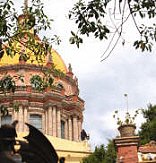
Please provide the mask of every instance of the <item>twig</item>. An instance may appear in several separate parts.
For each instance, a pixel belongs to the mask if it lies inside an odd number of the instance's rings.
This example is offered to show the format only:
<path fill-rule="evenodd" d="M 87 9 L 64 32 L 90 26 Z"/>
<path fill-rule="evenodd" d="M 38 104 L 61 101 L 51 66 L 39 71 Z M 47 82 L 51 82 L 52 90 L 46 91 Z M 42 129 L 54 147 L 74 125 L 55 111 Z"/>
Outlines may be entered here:
<path fill-rule="evenodd" d="M 118 28 L 117 26 L 116 28 L 116 26 L 112 19 L 111 20 L 116 30 L 113 36 L 110 41 L 108 46 L 107 47 L 105 51 L 101 57 L 103 57 L 109 49 L 112 44 L 112 42 L 116 34 L 117 32 L 119 36 L 118 37 L 114 45 L 106 57 L 101 60 L 101 62 L 108 58 L 111 54 L 112 52 L 115 48 L 119 40 L 122 35 L 121 36 L 123 29 L 123 25 L 128 19 L 131 14 L 130 13 L 124 21 L 124 18 L 125 14 L 126 0 L 124 0 L 124 3 L 122 13 L 121 23 Z M 119 30 L 120 28 L 120 32 Z"/>
<path fill-rule="evenodd" d="M 131 15 L 136 28 L 141 35 L 141 31 L 140 31 L 135 19 L 133 13 L 131 12 L 131 8 L 129 2 L 128 5 L 130 12 Z"/>
<path fill-rule="evenodd" d="M 113 47 L 105 58 L 101 60 L 101 62 L 108 58 L 111 54 L 112 52 L 115 48 L 121 36 L 121 30 L 120 32 L 118 31 L 121 26 L 123 26 L 123 25 L 128 19 L 130 15 L 131 14 L 129 14 L 126 19 L 122 22 L 123 23 L 118 26 L 120 27 L 116 27 L 116 31 L 115 31 L 113 36 L 110 41 L 106 49 L 101 57 L 102 58 L 107 52 L 112 44 L 112 42 L 117 32 L 119 35 L 119 36 L 116 41 Z"/>
<path fill-rule="evenodd" d="M 115 48 L 119 40 L 121 35 L 119 35 L 114 45 L 111 50 L 106 57 L 101 60 L 101 62 L 105 60 L 110 56 L 112 52 Z"/>

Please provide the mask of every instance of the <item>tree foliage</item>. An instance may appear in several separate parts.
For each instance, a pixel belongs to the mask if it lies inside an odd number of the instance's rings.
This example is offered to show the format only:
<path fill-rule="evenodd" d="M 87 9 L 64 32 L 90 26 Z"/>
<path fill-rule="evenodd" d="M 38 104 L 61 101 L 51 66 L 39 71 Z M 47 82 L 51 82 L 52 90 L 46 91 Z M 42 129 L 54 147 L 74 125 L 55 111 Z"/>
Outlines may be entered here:
<path fill-rule="evenodd" d="M 43 58 L 40 56 L 48 54 L 46 53 L 51 50 L 51 44 L 55 41 L 59 42 L 60 41 L 56 35 L 55 35 L 51 38 L 45 37 L 45 35 L 42 39 L 38 38 L 38 34 L 39 35 L 41 31 L 46 31 L 47 29 L 51 29 L 51 24 L 52 20 L 48 18 L 48 17 L 44 12 L 44 4 L 40 1 L 42 0 L 31 0 L 31 6 L 26 5 L 26 4 L 22 6 L 23 10 L 23 13 L 18 13 L 18 10 L 15 9 L 14 2 L 13 0 L 8 0 L 4 1 L 0 1 L 0 39 L 1 40 L 0 45 L 0 50 L 1 52 L 4 47 L 8 55 L 12 57 L 17 54 L 17 53 L 21 55 L 24 60 L 26 60 L 30 59 L 30 54 L 32 54 L 33 53 L 36 58 L 37 61 L 39 61 Z M 33 27 L 33 32 L 31 32 L 31 31 Z M 2 54 L 1 57 L 3 56 Z"/>
<path fill-rule="evenodd" d="M 43 77 L 42 77 L 38 75 L 34 75 L 31 77 L 30 82 L 32 86 L 35 90 L 42 91 L 43 91 L 47 88 L 50 87 L 50 89 L 53 85 L 53 81 L 54 81 L 53 77 L 48 74 L 48 76 L 46 76 L 45 73 Z"/>
<path fill-rule="evenodd" d="M 113 140 L 109 140 L 109 141 L 106 148 L 105 162 L 106 163 L 116 163 L 116 151 L 115 146 Z"/>
<path fill-rule="evenodd" d="M 98 162 L 104 163 L 103 160 L 104 162 L 105 154 L 105 150 L 104 145 L 100 145 L 98 148 L 96 145 L 95 150 L 91 155 L 90 155 L 86 158 L 83 159 L 83 163 L 94 163 L 92 162 L 96 163 L 100 163 Z"/>
<path fill-rule="evenodd" d="M 74 20 L 77 27 L 77 31 L 71 31 L 71 36 L 69 40 L 71 44 L 76 44 L 78 48 L 82 42 L 83 43 L 82 35 L 90 36 L 92 35 L 96 38 L 100 40 L 109 39 L 110 42 L 104 53 L 106 56 L 102 55 L 102 60 L 106 59 L 111 53 L 114 49 L 120 40 L 122 40 L 122 44 L 124 45 L 126 41 L 124 37 L 124 29 L 125 25 L 128 21 L 131 18 L 135 27 L 137 30 L 140 37 L 134 41 L 133 45 L 136 49 L 140 49 L 142 51 L 152 51 L 153 46 L 156 40 L 156 26 L 155 22 L 156 10 L 156 0 L 85 0 L 78 0 L 78 1 L 69 12 L 69 19 Z M 46 54 L 48 49 L 49 51 L 51 47 L 50 44 L 55 41 L 60 42 L 59 38 L 55 35 L 51 38 L 45 37 L 37 43 L 36 40 L 28 31 L 30 28 L 35 26 L 34 30 L 36 35 L 40 33 L 40 31 L 50 29 L 51 25 L 51 21 L 44 12 L 44 6 L 41 0 L 31 0 L 32 6 L 23 6 L 23 12 L 25 16 L 24 21 L 22 25 L 16 25 L 20 14 L 15 9 L 14 4 L 14 0 L 0 1 L 0 39 L 2 40 L 2 44 L 7 41 L 10 46 L 6 46 L 8 55 L 14 56 L 18 50 L 14 48 L 14 44 L 11 43 L 14 41 L 21 43 L 20 38 L 26 35 L 27 39 L 26 42 L 21 42 L 25 47 L 29 48 L 31 54 L 33 52 L 37 60 L 42 59 L 38 56 L 41 54 Z M 25 54 L 25 58 L 29 60 L 29 55 Z M 39 45 L 42 44 L 42 46 Z M 1 46 L 0 49 L 1 52 Z"/>
<path fill-rule="evenodd" d="M 156 105 L 149 104 L 147 109 L 143 109 L 143 115 L 145 119 L 145 122 L 141 125 L 140 129 L 142 130 L 139 131 L 139 135 L 141 140 L 141 144 L 145 144 L 152 140 L 155 140 L 156 142 Z"/>
<path fill-rule="evenodd" d="M 109 140 L 108 144 L 105 148 L 104 145 L 100 145 L 99 147 L 97 146 L 95 147 L 95 151 L 89 156 L 88 157 L 83 159 L 83 163 L 109 163 L 107 162 L 111 163 L 115 163 L 116 161 L 116 153 L 114 144 L 112 140 Z"/>
<path fill-rule="evenodd" d="M 23 82 L 23 77 L 20 75 L 10 76 L 9 74 L 5 74 L 0 80 L 0 92 L 2 92 L 6 97 L 8 92 L 14 93 L 16 88 L 16 81 L 20 80 L 21 81 Z M 1 115 L 5 116 L 8 115 L 8 109 L 5 105 L 1 104 L 0 105 L 0 117 Z M 13 103 L 13 107 L 15 111 L 18 111 L 19 106 L 18 103 L 14 102 L 16 103 Z"/>
<path fill-rule="evenodd" d="M 78 0 L 78 1 L 74 6 L 69 13 L 69 19 L 74 20 L 77 25 L 77 31 L 75 32 L 72 31 L 72 35 L 70 39 L 71 44 L 76 44 L 79 48 L 79 44 L 83 42 L 82 35 L 90 36 L 91 35 L 101 40 L 110 38 L 110 42 L 104 54 L 108 53 L 108 55 L 101 60 L 103 60 L 109 56 L 116 46 L 120 39 L 122 40 L 122 44 L 125 45 L 125 39 L 123 36 L 123 30 L 127 21 L 131 18 L 135 27 L 137 30 L 140 37 L 134 41 L 133 46 L 137 49 L 141 49 L 141 51 L 152 51 L 153 46 L 156 41 L 156 26 L 155 22 L 156 12 L 156 0 L 90 0 L 86 1 L 82 0 Z M 152 23 L 148 23 L 150 19 Z M 108 24 L 108 19 L 110 20 Z"/>

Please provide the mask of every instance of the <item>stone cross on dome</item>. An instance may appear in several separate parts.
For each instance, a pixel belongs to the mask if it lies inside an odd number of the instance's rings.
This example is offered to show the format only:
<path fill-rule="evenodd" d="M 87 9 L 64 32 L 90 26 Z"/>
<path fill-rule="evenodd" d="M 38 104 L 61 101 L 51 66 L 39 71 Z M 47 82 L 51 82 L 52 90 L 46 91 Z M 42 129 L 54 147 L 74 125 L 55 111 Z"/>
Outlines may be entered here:
<path fill-rule="evenodd" d="M 68 76 L 73 77 L 72 67 L 70 63 L 69 62 L 68 71 Z"/>
<path fill-rule="evenodd" d="M 72 67 L 70 63 L 69 62 L 68 71 L 71 72 L 72 72 Z"/>
<path fill-rule="evenodd" d="M 24 8 L 27 9 L 28 7 L 28 0 L 24 0 Z"/>
<path fill-rule="evenodd" d="M 24 12 L 26 12 L 28 8 L 28 0 L 24 0 Z"/>

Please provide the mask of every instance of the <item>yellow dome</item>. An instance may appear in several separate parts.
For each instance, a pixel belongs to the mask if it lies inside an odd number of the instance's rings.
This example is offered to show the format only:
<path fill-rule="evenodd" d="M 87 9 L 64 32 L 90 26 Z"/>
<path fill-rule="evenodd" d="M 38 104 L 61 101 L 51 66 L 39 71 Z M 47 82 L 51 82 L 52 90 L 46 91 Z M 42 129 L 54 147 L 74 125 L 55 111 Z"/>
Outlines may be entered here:
<path fill-rule="evenodd" d="M 37 46 L 34 45 L 34 49 L 28 48 L 26 47 L 29 45 L 24 46 L 24 45 L 28 40 L 32 40 L 29 43 L 29 44 L 34 43 L 36 43 L 41 45 L 42 48 L 43 44 L 38 35 L 35 34 L 33 26 L 30 27 L 29 29 L 25 28 L 22 29 L 21 27 L 24 26 L 23 22 L 28 24 L 27 20 L 28 22 L 30 18 L 33 18 L 33 23 L 35 20 L 35 18 L 30 15 L 24 13 L 18 17 L 18 30 L 21 32 L 18 32 L 22 35 L 17 36 L 17 38 L 13 36 L 11 42 L 3 46 L 4 51 L 5 51 L 3 56 L 0 60 L 0 66 L 4 66 L 8 65 L 19 64 L 19 59 L 21 55 L 19 54 L 23 53 L 27 54 L 28 57 L 29 55 L 29 59 L 25 62 L 28 64 L 42 65 L 45 66 L 50 58 L 53 61 L 51 61 L 54 65 L 55 68 L 65 73 L 67 72 L 67 70 L 66 66 L 61 57 L 56 51 L 52 49 L 50 53 L 51 56 L 49 56 L 49 54 L 46 56 L 38 56 L 42 59 L 41 60 L 39 64 L 39 60 L 40 59 L 36 60 L 36 57 L 33 51 Z M 6 50 L 7 46 L 10 46 L 11 50 L 13 48 L 12 52 L 13 52 L 12 58 L 9 54 L 8 56 Z M 41 49 L 36 49 L 40 51 L 37 53 L 43 53 L 39 50 Z M 16 54 L 13 53 L 17 52 L 16 53 Z M 31 20 L 32 22 L 32 19 Z M 21 40 L 18 40 L 19 39 Z"/>
<path fill-rule="evenodd" d="M 67 72 L 67 69 L 65 64 L 61 57 L 56 51 L 52 49 L 51 51 L 52 61 L 53 62 L 56 69 L 60 70 L 65 73 Z M 4 55 L 0 61 L 0 66 L 5 66 L 9 65 L 18 64 L 19 62 L 19 56 L 20 56 L 17 52 L 16 55 L 12 57 L 8 56 L 6 52 L 5 51 Z M 30 59 L 25 63 L 39 65 L 39 63 L 35 60 L 35 56 L 33 54 L 31 57 L 30 55 Z M 44 65 L 44 67 L 47 63 L 47 59 L 45 57 L 40 65 Z"/>

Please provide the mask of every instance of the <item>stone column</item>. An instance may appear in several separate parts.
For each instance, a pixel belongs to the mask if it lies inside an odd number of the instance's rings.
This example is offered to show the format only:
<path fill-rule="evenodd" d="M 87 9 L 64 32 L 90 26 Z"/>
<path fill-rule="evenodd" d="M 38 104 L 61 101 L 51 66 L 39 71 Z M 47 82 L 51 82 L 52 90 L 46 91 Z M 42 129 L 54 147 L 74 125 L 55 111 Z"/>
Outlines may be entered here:
<path fill-rule="evenodd" d="M 73 137 L 74 141 L 78 141 L 78 125 L 77 116 L 74 116 L 73 119 Z"/>
<path fill-rule="evenodd" d="M 53 110 L 53 136 L 57 137 L 55 136 L 57 136 L 56 123 L 56 107 L 54 105 Z"/>
<path fill-rule="evenodd" d="M 82 129 L 82 120 L 80 118 L 78 121 L 78 140 L 81 140 L 81 134 L 80 136 Z"/>
<path fill-rule="evenodd" d="M 48 134 L 48 109 L 45 109 L 45 134 Z"/>
<path fill-rule="evenodd" d="M 59 107 L 57 110 L 57 137 L 61 138 L 61 115 Z"/>
<path fill-rule="evenodd" d="M 18 119 L 18 111 L 15 111 L 13 108 L 13 118 L 14 122 L 16 120 L 20 121 Z M 16 126 L 16 130 L 19 131 L 18 129 L 19 127 L 19 122 Z"/>
<path fill-rule="evenodd" d="M 65 124 L 65 139 L 68 139 L 68 121 L 66 119 Z"/>
<path fill-rule="evenodd" d="M 23 126 L 24 128 L 24 121 L 23 123 L 24 118 L 23 113 L 23 106 L 21 105 L 19 106 L 18 119 L 19 123 L 18 124 L 18 130 L 19 132 L 23 132 L 24 131 Z"/>
<path fill-rule="evenodd" d="M 26 123 L 28 122 L 28 107 L 26 106 L 23 108 L 24 110 L 24 132 L 27 132 L 27 126 L 25 124 Z"/>
<path fill-rule="evenodd" d="M 13 116 L 14 121 L 17 120 L 18 120 L 18 111 L 15 111 L 13 108 L 13 112 L 14 118 Z"/>
<path fill-rule="evenodd" d="M 42 117 L 42 131 L 44 135 L 45 133 L 45 120 L 46 122 L 45 118 L 45 114 L 43 112 Z"/>
<path fill-rule="evenodd" d="M 69 140 L 72 140 L 72 134 L 73 136 L 72 131 L 72 122 L 71 117 L 69 117 L 68 122 L 68 130 Z"/>
<path fill-rule="evenodd" d="M 52 112 L 52 108 L 50 105 L 48 108 L 48 114 L 47 112 L 48 116 L 48 119 L 47 132 L 50 136 L 51 135 L 53 134 L 53 128 L 52 124 L 53 124 Z"/>

